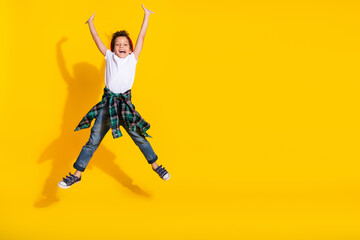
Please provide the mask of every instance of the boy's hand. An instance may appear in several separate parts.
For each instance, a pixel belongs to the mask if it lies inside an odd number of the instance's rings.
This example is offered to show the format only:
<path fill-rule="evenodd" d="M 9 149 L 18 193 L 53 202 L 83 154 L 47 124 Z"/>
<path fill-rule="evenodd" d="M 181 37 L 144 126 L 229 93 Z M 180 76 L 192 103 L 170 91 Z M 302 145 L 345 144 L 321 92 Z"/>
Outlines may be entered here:
<path fill-rule="evenodd" d="M 144 10 L 146 15 L 150 15 L 151 13 L 155 13 L 153 12 L 152 11 L 145 8 L 143 4 L 141 4 Z"/>
<path fill-rule="evenodd" d="M 95 11 L 94 14 L 85 22 L 88 23 L 91 21 L 93 21 L 95 15 Z"/>

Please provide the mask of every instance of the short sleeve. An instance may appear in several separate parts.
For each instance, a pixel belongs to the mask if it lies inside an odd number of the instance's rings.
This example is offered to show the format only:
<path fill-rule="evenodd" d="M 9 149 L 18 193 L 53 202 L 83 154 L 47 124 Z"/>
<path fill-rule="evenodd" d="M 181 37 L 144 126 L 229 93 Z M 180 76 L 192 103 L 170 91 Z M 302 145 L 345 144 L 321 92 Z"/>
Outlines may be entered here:
<path fill-rule="evenodd" d="M 112 52 L 108 49 L 107 49 L 105 57 L 105 61 L 106 60 L 111 56 Z"/>
<path fill-rule="evenodd" d="M 131 57 L 135 63 L 136 65 L 137 61 L 135 57 L 135 54 L 133 53 L 132 52 Z"/>

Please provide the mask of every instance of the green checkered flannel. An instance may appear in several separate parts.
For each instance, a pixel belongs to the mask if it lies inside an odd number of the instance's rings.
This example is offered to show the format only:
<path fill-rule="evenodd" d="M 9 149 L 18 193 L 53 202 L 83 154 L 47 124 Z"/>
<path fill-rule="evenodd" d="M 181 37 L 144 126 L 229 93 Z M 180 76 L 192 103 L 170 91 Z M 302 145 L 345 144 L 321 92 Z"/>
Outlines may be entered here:
<path fill-rule="evenodd" d="M 96 118 L 98 114 L 101 109 L 108 109 L 110 117 L 110 125 L 112 132 L 113 138 L 117 138 L 122 136 L 120 129 L 120 116 L 125 121 L 126 128 L 132 131 L 139 129 L 142 134 L 146 137 L 152 137 L 145 132 L 150 128 L 150 124 L 145 121 L 135 109 L 135 107 L 131 101 L 131 90 L 129 90 L 124 93 L 112 93 L 109 89 L 105 87 L 103 97 L 102 95 L 102 100 L 98 103 L 86 114 L 78 125 L 75 130 L 76 131 L 90 127 L 92 120 Z"/>

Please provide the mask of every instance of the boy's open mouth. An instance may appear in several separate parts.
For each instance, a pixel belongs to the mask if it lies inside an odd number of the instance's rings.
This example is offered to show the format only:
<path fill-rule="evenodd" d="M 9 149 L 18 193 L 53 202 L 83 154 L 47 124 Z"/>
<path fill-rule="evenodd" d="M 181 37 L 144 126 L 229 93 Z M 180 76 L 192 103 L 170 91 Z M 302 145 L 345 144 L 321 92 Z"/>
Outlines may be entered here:
<path fill-rule="evenodd" d="M 126 53 L 126 51 L 122 50 L 118 51 L 121 53 Z"/>

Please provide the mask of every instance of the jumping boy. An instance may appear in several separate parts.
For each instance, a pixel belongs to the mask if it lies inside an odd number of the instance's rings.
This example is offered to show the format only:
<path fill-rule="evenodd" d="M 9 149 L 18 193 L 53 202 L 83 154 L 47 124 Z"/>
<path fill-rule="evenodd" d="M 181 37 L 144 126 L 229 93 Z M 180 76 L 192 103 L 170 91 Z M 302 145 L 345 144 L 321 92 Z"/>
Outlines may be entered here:
<path fill-rule="evenodd" d="M 131 102 L 131 89 L 134 81 L 136 65 L 141 52 L 148 24 L 150 14 L 154 12 L 147 9 L 142 5 L 145 13 L 141 29 L 134 50 L 133 44 L 127 32 L 123 30 L 114 33 L 111 42 L 111 51 L 106 47 L 99 37 L 93 23 L 95 12 L 87 21 L 92 36 L 99 50 L 105 57 L 106 62 L 105 75 L 105 84 L 104 93 L 101 101 L 97 104 L 86 114 L 74 131 L 90 127 L 92 120 L 96 119 L 92 128 L 89 140 L 83 147 L 78 157 L 73 166 L 76 170 L 74 174 L 69 173 L 63 180 L 58 183 L 58 186 L 65 189 L 70 187 L 75 183 L 81 181 L 81 176 L 98 146 L 110 128 L 112 132 L 113 138 L 121 137 L 120 125 L 123 126 L 134 142 L 139 148 L 152 168 L 162 179 L 167 180 L 171 178 L 169 174 L 162 165 L 160 167 L 156 162 L 158 158 L 151 146 L 145 137 L 151 137 L 145 132 L 150 128 L 150 124 L 145 121 L 135 109 L 135 107 Z"/>

